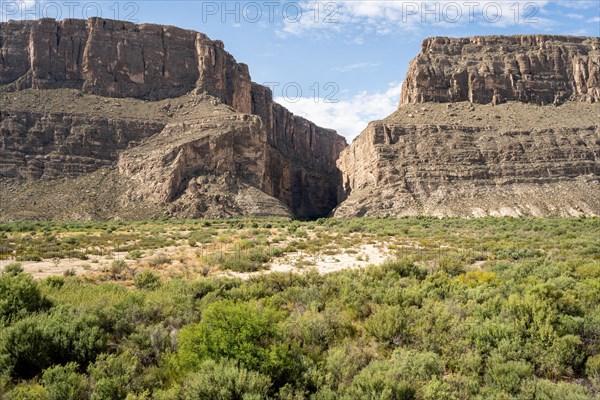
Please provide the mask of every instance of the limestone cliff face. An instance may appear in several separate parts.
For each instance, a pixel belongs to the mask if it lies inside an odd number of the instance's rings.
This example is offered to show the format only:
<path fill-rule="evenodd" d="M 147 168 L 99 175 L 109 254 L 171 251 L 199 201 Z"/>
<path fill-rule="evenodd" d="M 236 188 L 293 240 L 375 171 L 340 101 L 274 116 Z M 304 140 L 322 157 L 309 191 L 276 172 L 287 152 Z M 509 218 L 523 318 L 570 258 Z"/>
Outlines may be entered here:
<path fill-rule="evenodd" d="M 10 21 L 0 25 L 0 46 L 2 53 L 0 65 L 0 83 L 9 84 L 8 89 L 16 90 L 27 88 L 41 89 L 64 88 L 76 88 L 88 93 L 111 97 L 130 97 L 156 100 L 183 95 L 195 88 L 205 91 L 242 112 L 250 112 L 250 76 L 246 65 L 237 63 L 229 53 L 225 52 L 223 42 L 210 40 L 205 34 L 173 27 L 150 24 L 138 25 L 128 22 L 92 18 L 87 20 L 68 19 L 61 21 L 42 19 L 34 21 Z"/>
<path fill-rule="evenodd" d="M 342 201 L 335 211 L 336 216 L 432 215 L 437 216 L 533 215 L 537 216 L 600 215 L 600 39 L 534 35 L 501 37 L 497 36 L 460 39 L 436 38 L 424 40 L 421 53 L 411 63 L 404 85 L 399 109 L 385 120 L 372 122 L 339 156 L 338 165 L 343 174 Z"/>
<path fill-rule="evenodd" d="M 512 101 L 540 104 L 560 104 L 569 100 L 600 102 L 600 38 L 541 35 L 516 35 L 512 36 L 495 36 L 464 38 L 450 38 L 438 37 L 425 40 L 422 45 L 421 52 L 410 64 L 409 71 L 403 84 L 401 104 L 428 102 L 454 102 L 467 101 L 480 104 L 496 104 Z"/>
<path fill-rule="evenodd" d="M 140 24 L 92 18 L 88 20 L 56 20 L 14 21 L 0 24 L 0 84 L 6 112 L 0 116 L 0 130 L 3 138 L 1 176 L 34 179 L 81 175 L 107 165 L 115 166 L 118 157 L 127 159 L 125 151 L 158 134 L 167 135 L 174 127 L 172 119 L 178 113 L 167 100 L 184 98 L 187 92 L 230 106 L 234 112 L 257 115 L 258 121 L 247 132 L 244 140 L 250 147 L 255 135 L 261 136 L 261 166 L 258 178 L 246 183 L 283 203 L 294 216 L 326 215 L 335 207 L 341 176 L 335 162 L 346 141 L 334 131 L 321 128 L 274 103 L 269 89 L 252 82 L 246 65 L 239 63 L 225 50 L 222 42 L 210 40 L 205 34 L 169 26 Z M 70 110 L 71 114 L 63 115 L 51 107 L 33 112 L 12 99 L 32 90 L 39 91 L 39 102 L 52 98 L 51 91 L 60 89 L 79 90 L 86 99 L 67 99 L 76 102 L 93 102 L 92 95 L 113 99 L 140 99 L 136 104 L 127 102 L 129 107 L 145 108 L 140 103 L 145 102 L 147 110 L 133 117 L 114 108 L 102 109 L 92 106 L 84 110 Z M 136 165 L 124 161 L 119 164 L 121 174 L 128 177 L 135 176 L 140 183 L 140 195 L 145 193 L 149 199 L 170 199 L 172 194 L 149 195 L 147 188 L 155 186 L 156 173 L 140 173 L 140 168 L 154 169 L 156 164 Z M 163 172 L 172 174 L 174 188 L 186 184 L 192 178 L 189 171 L 208 171 L 195 166 L 198 157 L 182 158 L 178 169 L 166 168 Z M 181 146 L 212 152 L 216 149 L 197 145 L 197 128 L 208 113 L 185 125 L 186 116 L 180 113 L 177 123 L 189 130 L 189 142 Z M 217 142 L 234 152 L 231 140 Z M 170 160 L 166 149 L 162 157 L 150 162 Z M 214 157 L 226 150 L 219 148 Z M 147 181 L 138 180 L 146 175 Z"/>

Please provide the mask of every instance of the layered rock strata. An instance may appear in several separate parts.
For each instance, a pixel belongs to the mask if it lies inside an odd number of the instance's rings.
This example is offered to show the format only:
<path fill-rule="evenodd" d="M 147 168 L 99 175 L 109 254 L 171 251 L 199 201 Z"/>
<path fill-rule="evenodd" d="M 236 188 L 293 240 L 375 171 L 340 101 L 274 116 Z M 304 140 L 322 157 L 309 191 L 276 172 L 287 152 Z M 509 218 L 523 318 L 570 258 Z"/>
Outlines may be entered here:
<path fill-rule="evenodd" d="M 335 211 L 336 216 L 376 216 L 419 215 L 448 216 L 524 215 L 547 216 L 600 215 L 600 38 L 588 38 L 532 35 L 503 37 L 479 37 L 462 39 L 436 38 L 424 40 L 421 53 L 411 62 L 404 85 L 399 110 L 384 120 L 372 122 L 341 154 L 338 164 L 343 173 L 342 202 Z"/>
<path fill-rule="evenodd" d="M 426 39 L 422 45 L 420 54 L 411 62 L 402 89 L 401 104 L 412 104 L 426 102 L 456 102 L 467 101 L 480 104 L 498 104 L 510 101 L 517 101 L 542 105 L 563 103 L 570 100 L 595 102 L 600 101 L 600 38 L 542 35 L 517 35 L 513 36 L 489 36 L 466 38 L 451 38 L 439 37 Z"/>
<path fill-rule="evenodd" d="M 270 90 L 251 81 L 247 65 L 236 62 L 220 41 L 212 41 L 204 34 L 174 27 L 149 24 L 136 25 L 131 23 L 93 18 L 88 20 L 62 20 L 12 21 L 0 24 L 0 132 L 2 136 L 0 175 L 3 179 L 40 179 L 75 178 L 103 167 L 118 168 L 120 176 L 137 182 L 126 197 L 150 202 L 184 216 L 215 216 L 246 215 L 245 206 L 226 206 L 238 202 L 221 197 L 224 207 L 211 208 L 218 200 L 201 204 L 201 199 L 183 194 L 201 176 L 210 176 L 218 181 L 228 174 L 241 186 L 255 189 L 280 205 L 270 208 L 276 216 L 285 208 L 293 216 L 325 216 L 335 207 L 341 176 L 334 162 L 346 144 L 342 137 L 293 114 L 273 101 Z M 162 138 L 169 144 L 176 135 L 180 147 L 164 146 L 151 148 L 151 158 L 142 153 Z M 175 207 L 170 202 L 189 197 L 197 200 Z M 254 214 L 258 206 L 247 200 L 248 213 Z M 226 194 L 228 183 L 221 182 L 219 193 Z M 244 154 L 255 152 L 252 166 Z M 213 116 L 210 108 L 224 107 Z M 62 101 L 82 105 L 72 107 Z M 219 164 L 220 157 L 230 157 Z"/>

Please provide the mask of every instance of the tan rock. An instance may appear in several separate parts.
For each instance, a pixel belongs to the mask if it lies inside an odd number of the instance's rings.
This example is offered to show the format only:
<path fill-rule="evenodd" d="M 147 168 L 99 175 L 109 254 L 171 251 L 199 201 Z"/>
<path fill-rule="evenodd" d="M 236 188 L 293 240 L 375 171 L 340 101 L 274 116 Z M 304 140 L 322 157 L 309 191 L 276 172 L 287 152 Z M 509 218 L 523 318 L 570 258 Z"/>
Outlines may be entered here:
<path fill-rule="evenodd" d="M 481 104 L 497 104 L 509 101 L 516 101 L 539 104 L 559 104 L 569 100 L 596 102 L 600 100 L 600 37 L 584 37 L 541 35 L 517 35 L 513 36 L 493 36 L 462 38 L 451 38 L 439 37 L 427 39 L 423 42 L 420 54 L 411 62 L 402 90 L 401 105 L 428 102 L 455 102 L 468 101 Z"/>
<path fill-rule="evenodd" d="M 418 215 L 445 216 L 549 216 L 600 215 L 600 38 L 527 35 L 503 37 L 495 36 L 459 39 L 435 38 L 424 40 L 421 53 L 411 63 L 405 80 L 399 110 L 382 121 L 373 122 L 341 154 L 337 163 L 343 175 L 343 185 L 335 215 L 340 217 Z M 417 113 L 426 101 L 431 113 Z"/>
<path fill-rule="evenodd" d="M 155 142 L 154 135 L 167 135 L 179 126 L 184 141 L 179 149 L 163 148 L 161 153 L 140 168 L 150 168 L 144 172 L 132 171 L 132 164 L 122 161 L 119 171 L 144 185 L 139 193 L 148 193 L 148 186 L 156 191 L 144 198 L 154 203 L 168 202 L 194 174 L 206 173 L 227 185 L 219 176 L 225 173 L 275 199 L 296 216 L 325 216 L 335 207 L 341 176 L 334 162 L 347 143 L 342 137 L 293 114 L 273 101 L 270 89 L 252 82 L 246 65 L 239 63 L 225 50 L 222 42 L 210 40 L 205 34 L 169 26 L 140 24 L 93 18 L 88 20 L 62 20 L 12 21 L 0 24 L 0 86 L 3 103 L 0 123 L 2 137 L 0 178 L 52 179 L 65 176 L 77 177 L 105 166 L 115 166 L 119 155 L 123 154 L 123 160 L 130 159 L 130 149 L 140 145 L 140 141 Z M 189 92 L 198 97 L 197 107 L 225 105 L 242 120 L 253 114 L 257 119 L 250 131 L 246 124 L 215 121 L 215 128 L 198 128 L 197 111 L 181 103 Z M 260 152 L 260 168 L 251 172 L 256 178 L 246 180 L 250 166 L 233 160 L 246 153 L 242 146 L 232 146 L 241 136 L 251 150 Z M 85 110 L 74 108 L 63 114 L 57 110 L 66 107 L 52 92 L 66 88 L 74 90 L 68 96 L 85 106 Z M 177 165 L 153 165 L 166 160 L 173 151 L 182 157 Z M 122 107 L 107 98 L 105 102 L 94 99 L 95 95 L 124 99 Z M 244 215 L 244 210 L 224 207 L 223 215 Z M 214 164 L 222 152 L 229 152 L 229 163 Z M 198 135 L 211 133 L 215 135 L 201 147 Z M 259 150 L 255 145 L 255 137 L 262 138 Z M 35 98 L 26 105 L 21 101 L 29 96 Z M 281 215 L 281 208 L 273 207 L 274 214 Z M 197 151 L 213 152 L 217 153 L 200 155 Z M 214 162 L 203 164 L 210 157 Z"/>

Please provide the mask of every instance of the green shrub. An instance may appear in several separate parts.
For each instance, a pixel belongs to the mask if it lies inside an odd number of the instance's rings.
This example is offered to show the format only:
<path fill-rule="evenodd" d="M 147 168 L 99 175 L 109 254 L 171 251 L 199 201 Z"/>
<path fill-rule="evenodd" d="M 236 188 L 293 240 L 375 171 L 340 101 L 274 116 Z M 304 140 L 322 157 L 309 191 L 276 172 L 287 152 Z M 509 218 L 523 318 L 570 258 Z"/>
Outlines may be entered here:
<path fill-rule="evenodd" d="M 237 257 L 233 256 L 225 259 L 222 265 L 222 269 L 238 272 L 254 272 L 258 271 L 262 268 L 262 264 L 251 260 L 246 257 Z"/>
<path fill-rule="evenodd" d="M 411 277 L 419 279 L 424 279 L 427 274 L 426 270 L 416 265 L 414 261 L 408 258 L 400 258 L 402 259 L 389 260 L 385 261 L 380 267 L 385 270 L 389 270 L 393 271 L 402 277 Z"/>
<path fill-rule="evenodd" d="M 268 262 L 270 259 L 269 254 L 265 251 L 264 247 L 260 246 L 262 247 L 257 247 L 250 250 L 248 255 L 248 259 L 251 261 L 262 264 Z"/>
<path fill-rule="evenodd" d="M 190 246 L 194 246 L 199 243 L 205 244 L 213 242 L 216 236 L 216 231 L 210 229 L 208 230 L 201 230 L 192 232 L 188 238 L 188 243 Z"/>
<path fill-rule="evenodd" d="M 36 253 L 25 253 L 27 254 L 22 254 L 16 257 L 16 260 L 19 261 L 34 261 L 38 262 L 43 260 L 42 259 L 40 255 Z"/>
<path fill-rule="evenodd" d="M 454 390 L 451 384 L 434 376 L 423 388 L 423 400 L 460 400 L 462 399 L 455 395 Z"/>
<path fill-rule="evenodd" d="M 365 330 L 371 335 L 376 338 L 378 342 L 388 346 L 397 345 L 408 341 L 408 332 L 406 318 L 401 307 L 395 306 L 382 306 L 369 317 L 365 322 Z"/>
<path fill-rule="evenodd" d="M 138 365 L 134 357 L 130 354 L 125 353 L 121 355 L 109 354 L 104 354 L 100 355 L 94 364 L 90 365 L 88 370 L 92 384 L 90 400 L 123 400 L 127 397 L 128 393 L 133 392 L 136 386 L 137 370 Z"/>
<path fill-rule="evenodd" d="M 442 256 L 439 261 L 439 270 L 440 270 L 452 276 L 456 276 L 461 274 L 465 272 L 465 268 L 464 268 L 462 259 L 457 256 Z"/>
<path fill-rule="evenodd" d="M 495 251 L 494 254 L 497 259 L 504 259 L 519 260 L 527 258 L 539 257 L 543 255 L 543 251 L 538 249 L 515 247 L 505 247 Z"/>
<path fill-rule="evenodd" d="M 593 356 L 589 357 L 586 363 L 585 372 L 587 377 L 598 391 L 600 388 L 600 354 Z"/>
<path fill-rule="evenodd" d="M 200 364 L 197 371 L 186 378 L 183 385 L 181 399 L 186 400 L 209 399 L 236 400 L 266 400 L 271 384 L 269 377 L 257 373 L 238 366 L 234 361 L 222 360 L 218 362 L 211 360 L 207 360 Z"/>
<path fill-rule="evenodd" d="M 555 383 L 547 380 L 537 379 L 532 379 L 525 381 L 521 385 L 519 398 L 527 399 L 542 400 L 552 400 L 556 399 L 565 400 L 586 400 L 593 399 L 592 395 L 585 387 L 576 385 L 568 382 L 561 382 Z"/>
<path fill-rule="evenodd" d="M 9 323 L 25 316 L 29 313 L 40 311 L 49 306 L 49 303 L 41 293 L 38 283 L 29 275 L 24 274 L 12 275 L 7 274 L 0 276 L 0 325 L 3 323 Z"/>
<path fill-rule="evenodd" d="M 21 383 L 3 397 L 3 399 L 10 400 L 51 400 L 45 388 L 38 384 L 33 384 Z"/>
<path fill-rule="evenodd" d="M 308 238 L 308 233 L 306 231 L 302 230 L 296 230 L 294 234 L 295 237 L 302 238 Z"/>
<path fill-rule="evenodd" d="M 62 243 L 63 243 L 69 246 L 73 246 L 78 244 L 78 239 L 74 237 L 68 237 L 64 239 L 63 239 Z"/>
<path fill-rule="evenodd" d="M 148 264 L 153 267 L 156 267 L 167 264 L 170 264 L 172 260 L 170 259 L 172 258 L 167 255 L 162 253 L 159 253 L 154 256 L 148 260 Z"/>
<path fill-rule="evenodd" d="M 583 369 L 584 365 L 584 355 L 582 351 L 582 342 L 579 336 L 573 335 L 565 335 L 555 339 L 550 347 L 541 359 L 540 368 L 545 374 L 545 378 L 555 379 L 560 377 L 573 376 L 575 372 Z"/>
<path fill-rule="evenodd" d="M 3 329 L 0 334 L 0 374 L 5 374 L 17 378 L 30 378 L 34 377 L 52 364 L 54 352 L 53 343 L 51 343 L 38 318 L 26 318 L 16 322 L 7 328 Z"/>
<path fill-rule="evenodd" d="M 154 272 L 145 270 L 137 274 L 134 279 L 135 286 L 139 289 L 153 290 L 157 289 L 160 285 L 160 277 L 156 274 Z"/>
<path fill-rule="evenodd" d="M 63 276 L 66 277 L 72 277 L 76 276 L 76 272 L 75 269 L 71 268 L 69 268 L 63 272 Z"/>
<path fill-rule="evenodd" d="M 63 366 L 59 365 L 46 369 L 43 373 L 41 382 L 48 393 L 49 400 L 78 400 L 86 398 L 88 381 L 85 375 L 78 373 L 78 365 L 75 363 L 68 363 Z"/>
<path fill-rule="evenodd" d="M 269 250 L 269 256 L 272 257 L 281 257 L 284 253 L 283 249 L 278 247 L 271 247 Z"/>
<path fill-rule="evenodd" d="M 18 262 L 12 262 L 7 264 L 4 268 L 3 272 L 8 275 L 17 275 L 23 272 L 22 264 Z"/>
<path fill-rule="evenodd" d="M 491 387 L 499 391 L 503 391 L 510 394 L 517 394 L 522 381 L 530 378 L 533 374 L 533 367 L 528 363 L 524 361 L 506 361 L 497 356 L 491 356 L 487 363 L 487 372 L 485 378 L 485 382 Z"/>
<path fill-rule="evenodd" d="M 135 250 L 133 250 L 128 253 L 128 258 L 135 260 L 139 259 L 143 256 L 143 252 L 141 250 L 137 249 Z"/>
<path fill-rule="evenodd" d="M 282 314 L 271 308 L 263 306 L 256 302 L 248 303 L 238 303 L 226 300 L 211 304 L 206 308 L 199 323 L 186 326 L 180 331 L 179 346 L 179 358 L 183 366 L 192 369 L 198 367 L 203 360 L 210 359 L 218 360 L 223 359 L 237 360 L 246 368 L 257 371 L 269 369 L 270 348 L 273 344 L 277 335 L 277 324 L 282 318 Z"/>
<path fill-rule="evenodd" d="M 343 388 L 347 387 L 351 384 L 354 377 L 373 360 L 377 358 L 377 354 L 375 350 L 368 347 L 364 347 L 354 343 L 345 343 L 345 344 L 332 348 L 327 352 L 325 362 L 325 370 L 328 382 L 334 389 L 340 386 Z"/>
<path fill-rule="evenodd" d="M 225 256 L 221 263 L 222 269 L 231 270 L 237 272 L 255 272 L 260 270 L 263 268 L 263 264 L 269 261 L 270 257 L 263 247 L 257 247 L 245 252 L 238 251 L 234 254 Z"/>
<path fill-rule="evenodd" d="M 114 260 L 111 265 L 110 272 L 114 278 L 115 278 L 121 275 L 127 268 L 127 263 L 123 260 Z"/>
<path fill-rule="evenodd" d="M 84 367 L 106 348 L 108 338 L 97 316 L 65 307 L 58 307 L 50 314 L 32 315 L 14 323 L 0 332 L 0 374 L 5 373 L 15 377 L 32 378 L 51 365 L 60 363 L 75 362 Z"/>
<path fill-rule="evenodd" d="M 344 400 L 353 400 L 357 399 L 366 400 L 415 400 L 416 388 L 408 382 L 389 379 L 386 376 L 378 374 L 366 374 L 360 373 L 354 380 L 343 399 Z"/>
<path fill-rule="evenodd" d="M 362 399 L 411 400 L 415 398 L 417 388 L 422 384 L 428 381 L 433 377 L 439 377 L 441 373 L 441 363 L 438 356 L 433 353 L 402 349 L 397 349 L 389 360 L 378 360 L 372 362 L 355 377 L 344 399 Z"/>
<path fill-rule="evenodd" d="M 46 285 L 50 287 L 55 289 L 59 289 L 63 287 L 65 283 L 65 278 L 60 276 L 50 276 L 43 280 Z"/>

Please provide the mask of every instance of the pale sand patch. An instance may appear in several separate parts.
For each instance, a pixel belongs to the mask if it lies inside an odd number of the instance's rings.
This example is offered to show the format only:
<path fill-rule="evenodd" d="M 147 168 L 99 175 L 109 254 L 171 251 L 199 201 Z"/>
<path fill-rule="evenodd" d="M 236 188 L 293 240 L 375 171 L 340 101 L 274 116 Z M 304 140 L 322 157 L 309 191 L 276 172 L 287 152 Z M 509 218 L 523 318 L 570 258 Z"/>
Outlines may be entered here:
<path fill-rule="evenodd" d="M 386 261 L 390 256 L 390 250 L 384 245 L 365 244 L 358 247 L 351 248 L 351 252 L 340 249 L 340 252 L 329 255 L 319 254 L 311 254 L 304 252 L 299 252 L 289 253 L 284 256 L 278 258 L 270 264 L 270 269 L 256 272 L 242 273 L 230 271 L 222 271 L 218 276 L 247 279 L 253 276 L 264 274 L 269 274 L 275 272 L 290 273 L 301 273 L 309 269 L 315 269 L 322 274 L 326 274 L 348 269 L 357 269 L 366 267 L 370 265 L 379 265 Z"/>
<path fill-rule="evenodd" d="M 134 260 L 125 259 L 127 253 L 114 253 L 113 257 L 91 255 L 88 260 L 84 260 L 72 258 L 56 260 L 46 259 L 39 261 L 19 261 L 23 269 L 24 273 L 30 274 L 35 280 L 41 280 L 51 276 L 62 276 L 69 270 L 73 271 L 76 276 L 85 276 L 93 272 L 100 272 L 109 268 L 113 261 L 118 260 L 123 260 L 129 265 L 134 264 Z M 13 260 L 4 260 L 0 262 L 0 271 L 9 263 L 16 262 Z"/>
<path fill-rule="evenodd" d="M 187 245 L 181 245 L 143 251 L 144 255 L 137 260 L 127 259 L 127 252 L 117 252 L 109 256 L 90 255 L 88 260 L 72 259 L 29 261 L 20 262 L 25 273 L 31 274 L 34 279 L 41 280 L 51 276 L 61 276 L 71 270 L 78 276 L 93 276 L 109 269 L 115 260 L 124 260 L 130 268 L 148 267 L 148 262 L 158 254 L 163 254 L 171 258 L 170 262 L 157 268 L 156 272 L 177 272 L 185 274 L 190 273 L 190 267 L 198 249 Z M 333 251 L 329 254 L 320 253 L 316 254 L 299 251 L 286 254 L 273 260 L 266 270 L 248 273 L 240 273 L 232 271 L 215 271 L 211 276 L 247 279 L 253 276 L 275 272 L 284 272 L 301 273 L 311 269 L 315 269 L 322 274 L 332 273 L 346 269 L 355 269 L 364 268 L 370 265 L 379 265 L 392 256 L 392 251 L 388 248 L 386 243 L 370 243 L 345 249 L 341 248 Z M 14 260 L 0 261 L 0 270 L 7 264 Z M 211 254 L 207 249 L 206 254 Z"/>
<path fill-rule="evenodd" d="M 43 279 L 51 276 L 64 275 L 67 271 L 72 270 L 77 275 L 82 276 L 93 271 L 99 271 L 102 267 L 101 265 L 96 263 L 92 264 L 90 262 L 76 259 L 62 259 L 57 263 L 51 260 L 35 261 L 20 262 L 25 273 L 31 274 L 34 279 Z M 84 265 L 90 266 L 85 270 Z"/>

